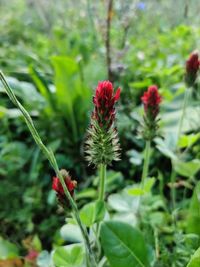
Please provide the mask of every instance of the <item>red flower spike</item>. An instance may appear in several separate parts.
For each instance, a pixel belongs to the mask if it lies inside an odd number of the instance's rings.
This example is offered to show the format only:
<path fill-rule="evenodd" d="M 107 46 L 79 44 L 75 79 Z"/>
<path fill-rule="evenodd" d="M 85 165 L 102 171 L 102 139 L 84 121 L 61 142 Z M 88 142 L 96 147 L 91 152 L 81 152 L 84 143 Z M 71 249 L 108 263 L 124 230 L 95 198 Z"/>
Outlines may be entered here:
<path fill-rule="evenodd" d="M 59 178 L 57 177 L 53 177 L 52 188 L 55 192 L 56 191 L 58 199 L 63 203 L 64 202 L 65 196 L 64 190 L 61 183 Z M 77 183 L 77 182 L 73 180 L 70 179 L 72 178 L 68 175 L 69 176 L 64 177 L 64 180 L 67 188 L 71 195 L 72 197 L 74 193 L 74 191 L 75 187 L 76 189 Z"/>
<path fill-rule="evenodd" d="M 159 112 L 160 106 L 162 99 L 158 91 L 158 89 L 156 85 L 153 85 L 148 88 L 148 89 L 143 95 L 141 98 L 142 102 L 143 102 L 145 114 L 144 117 L 144 122 L 142 134 L 144 139 L 147 140 L 152 141 L 157 135 L 158 137 L 157 129 L 158 131 L 158 121 L 156 118 Z"/>
<path fill-rule="evenodd" d="M 158 89 L 156 85 L 151 85 L 141 98 L 142 101 L 144 105 L 144 109 L 146 114 L 149 119 L 153 119 L 154 120 L 157 116 L 159 112 L 159 106 L 162 100 L 162 99 L 158 91 Z"/>
<path fill-rule="evenodd" d="M 198 52 L 195 52 L 191 53 L 191 54 L 189 58 L 186 62 L 186 83 L 190 86 L 191 86 L 195 83 L 197 76 L 198 71 L 200 67 L 200 60 Z"/>
<path fill-rule="evenodd" d="M 112 83 L 109 81 L 102 81 L 104 82 L 99 82 L 97 87 L 96 90 L 95 95 L 93 98 L 93 102 L 95 106 L 94 111 L 92 115 L 92 118 L 96 120 L 98 123 L 100 127 L 107 126 L 105 127 L 110 128 L 115 118 L 115 103 L 119 100 L 120 96 L 120 89 L 119 87 L 114 95 L 114 89 Z"/>
<path fill-rule="evenodd" d="M 120 96 L 121 89 L 119 88 L 114 92 L 113 84 L 109 81 L 103 81 L 98 83 L 93 99 L 94 109 L 91 116 L 91 123 L 88 132 L 87 141 L 86 139 L 85 146 L 86 160 L 91 164 L 97 166 L 102 163 L 107 165 L 111 164 L 112 161 L 116 161 L 120 160 L 120 149 L 118 136 L 117 131 L 115 127 L 115 115 L 116 117 L 115 103 L 119 100 Z"/>

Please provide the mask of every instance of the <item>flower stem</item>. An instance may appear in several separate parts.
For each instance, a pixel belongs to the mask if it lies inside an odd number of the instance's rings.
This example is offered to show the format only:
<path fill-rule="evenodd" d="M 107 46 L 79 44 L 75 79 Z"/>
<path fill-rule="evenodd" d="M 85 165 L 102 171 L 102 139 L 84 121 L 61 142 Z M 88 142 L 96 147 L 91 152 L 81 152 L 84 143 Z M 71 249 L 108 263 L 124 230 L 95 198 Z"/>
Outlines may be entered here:
<path fill-rule="evenodd" d="M 176 206 L 176 190 L 175 186 L 176 180 L 176 173 L 174 169 L 174 167 L 172 164 L 172 170 L 170 178 L 171 188 L 171 196 L 172 206 L 172 210 L 173 212 Z"/>
<path fill-rule="evenodd" d="M 99 169 L 100 174 L 99 175 L 99 180 L 100 184 L 99 189 L 99 200 L 104 201 L 105 190 L 105 186 L 106 172 L 106 164 L 101 163 Z"/>
<path fill-rule="evenodd" d="M 146 141 L 145 151 L 144 160 L 142 175 L 142 190 L 144 189 L 145 181 L 146 177 L 147 179 L 149 167 L 150 155 L 151 142 L 150 141 Z"/>
<path fill-rule="evenodd" d="M 144 190 L 145 180 L 147 178 L 148 174 L 149 167 L 150 153 L 151 142 L 149 140 L 147 141 L 146 142 L 144 156 L 144 161 L 142 174 L 141 183 L 141 193 L 139 197 L 138 207 L 139 215 L 139 216 L 141 215 L 140 212 L 141 198 Z"/>
<path fill-rule="evenodd" d="M 2 72 L 0 72 L 0 79 L 5 88 L 6 92 L 10 99 L 13 103 L 15 105 L 19 108 L 32 135 L 36 143 L 43 152 L 49 161 L 57 176 L 59 178 L 63 188 L 66 196 L 69 201 L 73 211 L 74 216 L 80 228 L 84 241 L 86 248 L 87 254 L 89 255 L 92 266 L 97 266 L 94 254 L 90 246 L 90 243 L 88 234 L 86 229 L 82 224 L 79 214 L 77 206 L 74 200 L 68 190 L 65 183 L 64 179 L 59 170 L 57 162 L 53 153 L 51 149 L 47 148 L 42 141 L 39 135 L 29 114 L 27 111 L 17 99 L 14 93 L 8 84 Z"/>
<path fill-rule="evenodd" d="M 186 89 L 185 91 L 183 104 L 181 117 L 179 123 L 178 133 L 177 138 L 177 143 L 181 135 L 182 125 L 183 127 L 183 122 L 185 115 L 186 110 L 189 98 L 190 92 L 191 91 L 190 88 Z"/>

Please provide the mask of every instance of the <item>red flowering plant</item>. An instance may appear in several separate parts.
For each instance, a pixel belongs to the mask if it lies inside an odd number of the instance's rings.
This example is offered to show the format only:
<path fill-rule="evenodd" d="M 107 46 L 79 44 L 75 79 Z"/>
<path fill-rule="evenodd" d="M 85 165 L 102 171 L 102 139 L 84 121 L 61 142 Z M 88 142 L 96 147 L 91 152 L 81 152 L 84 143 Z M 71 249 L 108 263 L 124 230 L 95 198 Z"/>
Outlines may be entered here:
<path fill-rule="evenodd" d="M 197 76 L 200 66 L 200 62 L 199 53 L 195 51 L 189 56 L 189 58 L 186 62 L 186 70 L 185 79 L 186 83 L 189 87 L 194 85 L 197 78 Z"/>
<path fill-rule="evenodd" d="M 182 114 L 180 118 L 178 130 L 177 141 L 180 138 L 183 124 L 184 116 L 185 118 L 185 113 L 187 108 L 188 102 L 191 96 L 191 92 L 195 85 L 200 67 L 200 60 L 199 53 L 196 51 L 195 51 L 191 53 L 185 65 L 185 82 L 187 86 L 189 88 L 185 90 L 183 104 L 182 110 Z"/>
<path fill-rule="evenodd" d="M 117 89 L 116 93 L 114 93 L 114 89 L 112 83 L 109 81 L 104 81 L 98 83 L 95 94 L 93 98 L 94 110 L 91 116 L 91 122 L 90 126 L 88 130 L 88 135 L 85 148 L 86 158 L 90 164 L 94 164 L 96 167 L 100 164 L 104 164 L 108 165 L 114 160 L 119 160 L 119 146 L 118 135 L 117 130 L 115 126 L 115 114 L 116 116 L 115 103 L 120 99 L 120 88 Z"/>
<path fill-rule="evenodd" d="M 144 126 L 143 131 L 142 133 L 145 140 L 147 140 L 151 141 L 155 138 L 157 134 L 158 125 L 158 121 L 159 119 L 157 117 L 159 113 L 160 108 L 160 104 L 162 100 L 161 96 L 158 91 L 158 87 L 155 85 L 151 85 L 153 86 L 149 86 L 148 90 L 145 92 L 141 98 L 142 102 L 144 106 Z"/>
<path fill-rule="evenodd" d="M 99 167 L 99 199 L 104 207 L 105 182 L 106 178 L 106 171 L 107 165 L 111 164 L 112 161 L 118 161 L 120 154 L 120 149 L 117 129 L 115 125 L 115 114 L 116 116 L 115 103 L 120 99 L 120 88 L 118 88 L 115 93 L 112 83 L 109 81 L 102 81 L 104 82 L 99 82 L 95 92 L 95 96 L 93 98 L 94 109 L 91 116 L 91 123 L 88 132 L 87 141 L 86 139 L 85 148 L 86 158 L 89 163 Z"/>

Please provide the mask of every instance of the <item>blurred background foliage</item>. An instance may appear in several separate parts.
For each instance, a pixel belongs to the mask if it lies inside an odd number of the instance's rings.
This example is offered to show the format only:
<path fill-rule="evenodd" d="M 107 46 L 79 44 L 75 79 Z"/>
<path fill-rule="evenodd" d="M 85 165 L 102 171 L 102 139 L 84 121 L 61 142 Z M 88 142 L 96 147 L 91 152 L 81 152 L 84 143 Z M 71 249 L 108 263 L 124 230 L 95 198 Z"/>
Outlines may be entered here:
<path fill-rule="evenodd" d="M 180 146 L 185 152 L 180 163 L 176 161 L 174 150 L 176 141 L 177 125 L 181 110 L 184 90 L 184 65 L 189 53 L 200 46 L 200 19 L 199 15 L 200 5 L 199 0 L 155 0 L 147 1 L 115 0 L 110 17 L 111 21 L 110 36 L 110 62 L 109 67 L 106 61 L 108 51 L 106 46 L 107 36 L 107 1 L 76 0 L 72 1 L 34 0 L 0 0 L 0 15 L 1 19 L 0 30 L 0 65 L 15 93 L 30 113 L 44 141 L 56 154 L 60 167 L 68 169 L 73 177 L 78 180 L 77 198 L 81 206 L 96 196 L 97 180 L 95 170 L 88 167 L 84 159 L 84 140 L 92 107 L 92 95 L 98 81 L 107 79 L 109 70 L 115 87 L 120 86 L 122 90 L 121 102 L 118 108 L 118 126 L 122 152 L 122 161 L 110 167 L 107 184 L 108 193 L 114 193 L 128 185 L 139 181 L 142 167 L 144 142 L 139 138 L 137 129 L 142 115 L 140 97 L 149 85 L 158 84 L 163 97 L 161 129 L 163 137 L 157 140 L 151 158 L 151 175 L 157 178 L 154 190 L 162 195 L 166 201 L 169 197 L 171 167 L 174 163 L 178 176 L 177 188 L 179 201 L 184 195 L 186 204 L 180 203 L 187 207 L 200 172 L 200 160 L 199 131 L 200 127 L 199 84 L 193 94 L 184 124 L 185 135 L 180 141 Z M 48 163 L 34 143 L 20 113 L 11 103 L 0 84 L 0 204 L 0 228 L 2 237 L 12 240 L 22 251 L 28 248 L 21 243 L 29 236 L 38 235 L 44 248 L 49 249 L 55 244 L 61 244 L 63 240 L 58 233 L 59 227 L 64 218 L 63 212 L 57 208 L 56 198 L 51 189 L 52 171 Z"/>

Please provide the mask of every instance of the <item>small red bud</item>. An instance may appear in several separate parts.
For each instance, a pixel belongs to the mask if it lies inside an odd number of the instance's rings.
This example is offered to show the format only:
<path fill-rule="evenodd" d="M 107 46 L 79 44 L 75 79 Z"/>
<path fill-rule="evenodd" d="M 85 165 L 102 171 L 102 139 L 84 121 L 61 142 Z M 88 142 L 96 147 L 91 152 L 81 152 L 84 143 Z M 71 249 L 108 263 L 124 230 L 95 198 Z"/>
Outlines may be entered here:
<path fill-rule="evenodd" d="M 198 71 L 200 67 L 200 61 L 199 54 L 198 52 L 195 52 L 191 53 L 191 54 L 189 58 L 186 62 L 186 76 L 185 78 L 186 82 L 189 86 L 193 86 L 196 80 Z"/>

